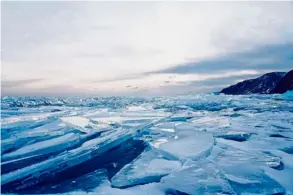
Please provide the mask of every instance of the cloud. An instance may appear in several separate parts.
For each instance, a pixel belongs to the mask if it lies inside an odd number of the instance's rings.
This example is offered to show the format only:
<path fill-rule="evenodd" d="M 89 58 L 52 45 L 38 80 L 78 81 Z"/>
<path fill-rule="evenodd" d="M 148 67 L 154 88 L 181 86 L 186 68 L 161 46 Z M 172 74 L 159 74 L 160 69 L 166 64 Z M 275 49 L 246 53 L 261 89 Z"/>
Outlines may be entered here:
<path fill-rule="evenodd" d="M 82 96 L 91 95 L 95 95 L 92 93 L 90 93 L 81 89 L 73 87 L 74 86 L 68 85 L 57 85 L 45 86 L 38 88 L 33 88 L 27 87 L 29 88 L 24 88 L 24 87 L 20 85 L 18 86 L 14 86 L 14 88 L 8 87 L 3 87 L 2 90 L 2 96 L 65 96 L 77 96 L 84 95 Z"/>
<path fill-rule="evenodd" d="M 4 88 L 22 87 L 26 85 L 38 82 L 44 80 L 42 79 L 28 79 L 26 80 L 2 80 L 1 87 Z"/>
<path fill-rule="evenodd" d="M 117 77 L 115 77 L 107 79 L 99 79 L 101 80 L 96 79 L 89 82 L 93 83 L 99 83 L 103 84 L 101 83 L 116 82 L 122 81 L 133 80 L 143 78 L 144 78 L 149 74 L 145 73 L 142 73 L 144 74 L 139 74 L 125 75 Z"/>
<path fill-rule="evenodd" d="M 292 61 L 291 55 L 293 38 L 293 2 L 75 2 L 71 1 L 61 2 L 10 2 L 4 1 L 2 5 L 2 75 L 9 80 L 22 80 L 43 78 L 40 82 L 22 86 L 25 92 L 31 90 L 35 93 L 44 86 L 60 87 L 66 85 L 72 86 L 71 90 L 79 94 L 96 92 L 101 93 L 131 94 L 135 91 L 141 93 L 149 93 L 151 87 L 157 88 L 165 83 L 168 79 L 157 74 L 222 74 L 222 72 L 248 70 L 259 71 L 287 69 Z M 126 90 L 127 85 L 136 86 L 139 88 Z M 188 78 L 178 77 L 184 82 Z M 266 51 L 266 49 L 276 47 L 274 49 Z M 173 90 L 166 90 L 166 94 Z"/>
<path fill-rule="evenodd" d="M 274 71 L 288 71 L 292 68 L 293 60 L 293 43 L 286 43 L 288 44 L 274 45 L 267 45 L 250 51 L 233 53 L 227 55 L 214 57 L 209 59 L 203 60 L 196 62 L 189 62 L 184 64 L 176 65 L 172 67 L 157 71 L 151 72 L 149 73 L 156 74 L 168 73 L 181 74 L 189 74 L 194 73 L 201 74 L 207 74 L 220 73 L 230 71 L 237 71 L 249 69 L 251 70 Z"/>

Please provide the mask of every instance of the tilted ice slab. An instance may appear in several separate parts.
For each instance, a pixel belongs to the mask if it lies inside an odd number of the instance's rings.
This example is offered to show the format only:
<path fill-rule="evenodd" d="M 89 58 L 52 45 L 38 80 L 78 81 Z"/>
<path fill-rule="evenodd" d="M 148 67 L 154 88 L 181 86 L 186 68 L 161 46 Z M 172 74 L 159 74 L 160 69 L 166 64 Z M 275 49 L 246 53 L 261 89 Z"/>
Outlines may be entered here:
<path fill-rule="evenodd" d="M 160 181 L 160 178 L 167 175 L 175 170 L 179 169 L 181 167 L 181 163 L 178 161 L 171 160 L 161 154 L 157 149 L 152 148 L 144 152 L 140 155 L 131 163 L 123 167 L 111 180 L 112 186 L 121 188 L 122 187 L 127 187 L 136 185 L 143 184 Z"/>
<path fill-rule="evenodd" d="M 219 169 L 211 162 L 207 160 L 202 159 L 202 160 L 191 162 L 187 162 L 184 169 L 180 171 L 172 173 L 167 176 L 162 178 L 161 181 L 165 186 L 167 188 L 169 188 L 192 195 L 205 194 L 234 194 L 234 193 L 229 183 Z"/>
<path fill-rule="evenodd" d="M 2 156 L 2 161 L 14 160 L 14 159 L 26 157 L 36 155 L 45 155 L 51 153 L 57 153 L 63 151 L 67 149 L 71 149 L 84 142 L 94 137 L 99 135 L 99 133 L 95 132 L 84 135 L 70 133 L 60 136 L 56 138 L 50 139 L 40 142 L 25 146 L 15 151 L 9 153 Z"/>
<path fill-rule="evenodd" d="M 285 193 L 285 189 L 277 182 L 264 173 L 265 172 L 258 167 L 250 164 L 248 163 L 244 163 L 240 165 L 220 165 L 221 169 L 226 177 L 228 179 L 231 186 L 237 194 L 283 194 Z"/>
<path fill-rule="evenodd" d="M 32 155 L 42 154 L 46 154 L 46 153 L 51 151 L 52 152 L 59 149 L 67 146 L 68 145 L 72 145 L 79 141 L 79 139 L 80 135 L 77 135 L 73 133 L 71 133 L 52 139 L 50 139 L 42 142 L 38 142 L 30 145 L 25 146 L 17 150 L 2 156 L 2 161 L 6 161 L 24 157 Z"/>
<path fill-rule="evenodd" d="M 212 150 L 214 143 L 214 139 L 212 135 L 212 134 L 207 133 L 203 132 L 189 132 L 185 131 L 183 132 L 178 132 L 177 137 L 176 135 L 173 139 L 169 139 L 168 142 L 160 144 L 158 147 L 161 151 L 166 153 L 176 158 L 181 160 L 188 159 L 196 160 L 202 157 L 205 157 L 209 155 L 211 150 Z"/>
<path fill-rule="evenodd" d="M 25 146 L 17 150 L 2 156 L 2 164 L 1 162 L 2 173 L 6 173 L 32 164 L 46 159 L 52 156 L 55 156 L 62 152 L 75 148 L 79 146 L 86 141 L 94 138 L 100 135 L 99 131 L 83 135 L 71 133 L 66 134 L 66 135 L 55 138 Z"/>
<path fill-rule="evenodd" d="M 36 164 L 9 173 L 2 176 L 2 185 L 16 181 L 26 178 L 23 184 L 23 188 L 40 182 L 45 179 L 44 175 L 49 175 L 52 173 L 58 173 L 68 168 L 75 166 L 93 158 L 96 156 L 101 154 L 131 138 L 133 134 L 130 134 L 126 131 L 120 131 L 118 132 L 114 132 L 108 135 L 101 138 L 97 138 L 89 141 L 85 143 L 80 147 L 76 149 L 71 150 L 63 154 L 61 154 L 54 158 L 46 160 Z"/>
<path fill-rule="evenodd" d="M 164 118 L 140 126 L 133 129 L 125 129 L 117 130 L 110 132 L 105 132 L 105 135 L 89 141 L 85 142 L 82 146 L 77 148 L 61 154 L 55 157 L 30 166 L 2 175 L 2 186 L 8 184 L 12 182 L 22 181 L 23 186 L 20 188 L 24 188 L 27 186 L 33 185 L 38 183 L 47 178 L 44 176 L 52 173 L 56 174 L 68 168 L 73 167 L 89 160 L 97 156 L 101 155 L 112 148 L 121 144 L 126 141 L 131 139 L 138 133 L 164 120 Z"/>
<path fill-rule="evenodd" d="M 57 114 L 49 112 L 50 113 L 39 113 L 37 114 L 35 113 L 22 116 L 15 116 L 7 118 L 1 120 L 2 125 L 6 128 L 10 127 L 14 127 L 18 125 L 22 125 L 27 124 L 26 122 L 28 122 L 28 123 L 34 121 L 46 120 L 48 118 L 53 116 L 57 116 Z M 59 113 L 58 116 L 60 115 Z"/>
<path fill-rule="evenodd" d="M 18 133 L 13 136 L 13 137 L 2 140 L 2 146 L 1 148 L 2 154 L 13 151 L 19 149 L 24 146 L 51 139 L 70 133 L 79 133 L 80 131 L 69 127 L 64 124 L 58 120 L 51 123 L 46 124 L 40 127 Z"/>
<path fill-rule="evenodd" d="M 16 133 L 12 136 L 3 140 L 2 141 L 2 145 L 1 149 L 2 153 L 6 153 L 6 152 L 18 149 L 23 146 L 26 145 L 31 144 L 48 139 L 63 135 L 71 130 L 65 127 L 67 126 L 60 120 L 44 120 L 46 121 L 42 121 L 42 125 L 38 127 L 30 129 L 25 129 L 22 131 Z M 34 124 L 34 121 L 30 123 Z"/>
<path fill-rule="evenodd" d="M 61 132 L 56 132 L 58 133 L 53 132 L 53 133 L 41 135 L 23 136 L 14 137 L 2 140 L 1 143 L 1 150 L 2 154 L 16 150 L 26 145 L 35 143 L 36 142 L 42 141 L 56 137 L 62 135 Z"/>
<path fill-rule="evenodd" d="M 35 136 L 39 135 L 43 135 L 47 133 L 51 133 L 53 131 L 55 132 L 60 130 L 66 127 L 66 125 L 62 120 L 58 119 L 51 122 L 45 124 L 39 127 L 28 130 L 21 133 L 17 136 L 26 136 L 28 137 L 33 135 Z"/>
<path fill-rule="evenodd" d="M 43 125 L 54 120 L 55 119 L 49 118 L 45 118 L 47 119 L 34 119 L 22 121 L 16 121 L 14 124 L 13 122 L 6 124 L 1 122 L 1 132 L 2 134 L 1 139 L 3 139 L 12 138 L 16 136 L 20 133 L 27 131 L 27 130 L 42 126 Z"/>

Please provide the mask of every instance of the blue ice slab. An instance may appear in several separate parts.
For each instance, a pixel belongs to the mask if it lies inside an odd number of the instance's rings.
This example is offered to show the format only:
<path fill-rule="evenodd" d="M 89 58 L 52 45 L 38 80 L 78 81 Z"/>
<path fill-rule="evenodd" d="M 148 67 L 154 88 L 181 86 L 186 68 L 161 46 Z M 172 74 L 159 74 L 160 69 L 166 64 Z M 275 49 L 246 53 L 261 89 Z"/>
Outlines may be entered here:
<path fill-rule="evenodd" d="M 161 183 L 162 183 L 168 188 L 174 189 L 181 192 L 192 195 L 205 194 L 235 194 L 228 181 L 225 177 L 223 173 L 211 162 L 205 159 L 197 161 L 188 161 L 185 166 L 181 171 L 175 172 L 161 179 Z"/>
<path fill-rule="evenodd" d="M 24 120 L 18 119 L 18 117 L 13 117 L 13 119 L 9 118 L 6 118 L 4 122 L 2 119 L 1 124 L 1 130 L 2 134 L 1 139 L 5 139 L 10 138 L 15 136 L 19 133 L 35 128 L 39 127 L 46 124 L 46 123 L 51 122 L 55 119 L 51 118 L 39 119 L 31 119 L 31 117 L 28 118 Z"/>
<path fill-rule="evenodd" d="M 284 165 L 281 158 L 275 155 L 271 154 L 267 152 L 253 151 L 249 151 L 241 150 L 230 147 L 226 147 L 226 148 L 221 150 L 214 158 L 213 160 L 216 164 L 221 166 L 222 164 L 223 166 L 230 165 L 242 165 L 243 163 L 247 163 L 251 165 L 264 166 L 270 167 L 278 170 L 282 170 Z"/>
<path fill-rule="evenodd" d="M 247 163 L 244 163 L 240 165 L 229 165 L 225 166 L 225 165 L 220 166 L 224 174 L 229 181 L 229 182 L 233 189 L 237 194 L 284 194 L 285 190 L 278 182 L 274 180 L 270 177 L 262 170 L 258 167 Z"/>
<path fill-rule="evenodd" d="M 140 155 L 131 163 L 125 166 L 111 179 L 111 183 L 113 187 L 123 188 L 136 185 L 143 184 L 160 181 L 161 177 L 165 176 L 181 167 L 181 163 L 178 161 L 174 161 L 163 155 L 155 148 L 151 148 L 144 152 Z"/>
<path fill-rule="evenodd" d="M 177 136 L 171 139 L 170 139 L 166 142 L 159 145 L 158 148 L 159 149 L 163 152 L 176 158 L 182 160 L 191 159 L 196 160 L 209 155 L 213 147 L 214 143 L 214 140 L 213 135 L 205 132 L 197 132 L 185 131 L 183 132 L 178 132 Z"/>
<path fill-rule="evenodd" d="M 13 182 L 22 181 L 22 188 L 39 183 L 47 177 L 45 176 L 52 174 L 56 174 L 70 168 L 83 163 L 95 157 L 100 156 L 104 153 L 119 145 L 120 145 L 133 138 L 136 134 L 141 132 L 159 122 L 165 119 L 160 119 L 132 129 L 124 129 L 116 130 L 109 132 L 105 132 L 104 135 L 86 142 L 76 149 L 70 150 L 55 157 L 44 161 L 9 173 L 2 175 L 2 186 Z"/>
<path fill-rule="evenodd" d="M 29 145 L 23 147 L 15 151 L 9 153 L 2 156 L 2 161 L 1 166 L 2 170 L 2 174 L 31 165 L 32 164 L 42 161 L 50 157 L 58 155 L 58 154 L 67 150 L 70 150 L 79 146 L 83 143 L 91 139 L 97 138 L 100 134 L 99 132 L 94 132 L 87 134 L 83 135 L 71 133 L 69 133 L 59 137 L 42 141 Z"/>

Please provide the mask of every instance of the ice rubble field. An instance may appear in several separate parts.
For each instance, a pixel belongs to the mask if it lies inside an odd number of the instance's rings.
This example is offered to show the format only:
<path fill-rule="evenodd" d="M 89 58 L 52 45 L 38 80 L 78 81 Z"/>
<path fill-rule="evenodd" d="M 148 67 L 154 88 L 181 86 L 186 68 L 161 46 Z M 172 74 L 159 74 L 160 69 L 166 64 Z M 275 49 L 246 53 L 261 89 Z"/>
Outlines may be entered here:
<path fill-rule="evenodd" d="M 1 102 L 1 193 L 12 194 L 90 194 L 113 195 L 206 194 L 293 194 L 293 104 L 292 91 L 282 95 L 267 95 L 233 96 L 207 94 L 203 95 L 189 95 L 170 98 L 155 98 L 151 99 L 110 97 L 104 98 L 20 98 L 2 97 Z"/>

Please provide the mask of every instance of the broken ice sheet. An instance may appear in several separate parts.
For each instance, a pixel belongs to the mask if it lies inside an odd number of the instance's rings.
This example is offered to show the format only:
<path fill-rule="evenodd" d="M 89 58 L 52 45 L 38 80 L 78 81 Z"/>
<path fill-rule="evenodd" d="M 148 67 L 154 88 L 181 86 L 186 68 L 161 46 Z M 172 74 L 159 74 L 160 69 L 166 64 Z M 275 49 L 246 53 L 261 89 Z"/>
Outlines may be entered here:
<path fill-rule="evenodd" d="M 204 157 L 208 156 L 213 147 L 214 143 L 214 139 L 212 135 L 208 133 L 204 132 L 195 132 L 185 131 L 181 131 L 179 132 L 178 132 L 177 136 L 172 139 L 169 139 L 168 142 L 160 144 L 158 148 L 167 154 L 181 160 L 187 159 L 191 159 L 195 160 Z"/>
<path fill-rule="evenodd" d="M 95 132 L 100 131 L 100 132 L 109 130 L 110 127 L 108 125 L 102 124 L 96 124 L 92 123 L 90 119 L 82 117 L 77 116 L 73 116 L 71 117 L 62 117 L 61 120 L 66 124 L 69 126 L 70 126 L 75 129 L 77 129 L 85 133 Z"/>
<path fill-rule="evenodd" d="M 157 120 L 132 129 L 122 129 L 119 131 L 115 130 L 110 132 L 105 132 L 105 135 L 85 142 L 79 147 L 60 154 L 54 158 L 49 159 L 21 169 L 2 175 L 2 188 L 4 184 L 9 188 L 10 183 L 14 183 L 25 178 L 25 181 L 21 181 L 23 182 L 22 188 L 38 183 L 46 179 L 45 175 L 49 175 L 52 173 L 56 174 L 87 161 L 94 158 L 98 156 L 102 156 L 106 152 L 117 146 L 118 146 L 132 139 L 138 132 L 142 131 L 146 128 L 148 128 L 157 123 L 161 120 Z"/>
<path fill-rule="evenodd" d="M 59 132 L 55 133 L 50 133 L 48 136 L 47 134 L 34 136 L 22 136 L 14 137 L 2 140 L 1 143 L 1 149 L 2 155 L 4 154 L 18 149 L 29 144 L 32 144 L 36 142 L 42 141 L 56 137 L 61 135 L 62 132 Z"/>
<path fill-rule="evenodd" d="M 220 167 L 223 172 L 223 173 L 229 181 L 230 184 L 234 191 L 238 194 L 283 194 L 285 193 L 285 189 L 276 181 L 271 178 L 267 175 L 265 173 L 262 169 L 256 166 L 255 166 L 248 163 L 242 163 L 244 164 L 230 165 L 221 165 Z"/>
<path fill-rule="evenodd" d="M 34 128 L 24 132 L 18 135 L 27 135 L 25 136 L 35 135 L 39 133 L 40 134 L 49 133 L 53 131 L 57 131 L 62 129 L 66 127 L 66 125 L 62 120 L 58 119 L 51 122 L 49 122 L 39 127 Z"/>
<path fill-rule="evenodd" d="M 219 116 L 213 113 L 212 115 L 210 112 L 208 116 L 206 116 L 192 119 L 191 122 L 194 126 L 204 129 L 205 129 L 208 131 L 213 131 L 218 129 L 225 128 L 230 126 L 230 119 L 229 117 L 225 117 Z"/>
<path fill-rule="evenodd" d="M 14 160 L 14 159 L 27 157 L 37 155 L 44 155 L 53 154 L 53 153 L 57 154 L 63 151 L 72 149 L 80 145 L 84 142 L 99 136 L 101 134 L 98 132 L 93 132 L 91 133 L 85 134 L 83 135 L 74 133 L 70 133 L 50 139 L 43 141 L 38 142 L 33 144 L 27 145 L 19 149 L 9 153 L 2 156 L 2 161 Z"/>
<path fill-rule="evenodd" d="M 267 153 L 255 151 L 245 151 L 237 149 L 230 147 L 228 147 L 219 152 L 219 153 L 215 158 L 213 161 L 217 164 L 220 165 L 229 165 L 229 164 L 233 165 L 247 163 L 252 164 L 250 165 L 267 166 L 278 170 L 283 169 L 283 163 L 280 157 Z"/>
<path fill-rule="evenodd" d="M 256 181 L 264 184 L 254 184 L 259 188 L 259 192 L 249 191 L 236 187 L 237 193 L 257 193 L 268 194 L 276 192 L 284 193 L 276 189 L 275 181 L 286 188 L 286 194 L 292 194 L 292 169 L 293 107 L 292 101 L 282 100 L 270 95 L 227 96 L 223 95 L 192 95 L 188 96 L 168 97 L 161 97 L 133 103 L 129 98 L 59 98 L 55 101 L 53 97 L 49 102 L 61 102 L 60 106 L 37 106 L 43 102 L 41 98 L 34 104 L 25 99 L 13 98 L 22 105 L 33 105 L 34 108 L 25 107 L 19 108 L 6 104 L 1 121 L 2 129 L 2 157 L 14 151 L 24 151 L 28 146 L 37 142 L 41 142 L 71 133 L 86 135 L 102 127 L 111 127 L 112 131 L 100 132 L 102 137 L 96 137 L 72 150 L 64 152 L 56 156 L 51 154 L 49 159 L 38 159 L 49 151 L 39 145 L 34 151 L 38 154 L 3 162 L 2 163 L 2 190 L 13 185 L 7 192 L 17 193 L 17 188 L 28 188 L 33 189 L 32 184 L 36 188 L 35 182 L 42 181 L 51 174 L 57 174 L 59 183 L 67 187 L 65 172 L 71 170 L 82 178 L 87 175 L 83 171 L 92 165 L 97 166 L 101 161 L 106 159 L 110 160 L 108 174 L 110 180 L 123 167 L 133 165 L 133 161 L 147 146 L 152 145 L 165 155 L 183 163 L 188 159 L 201 160 L 206 157 L 213 162 L 222 173 L 222 166 L 236 166 L 235 170 L 227 174 L 230 180 L 235 182 Z M 92 194 L 104 194 L 108 195 L 132 194 L 136 195 L 145 194 L 176 194 L 176 190 L 170 191 L 166 188 L 162 187 L 163 183 L 140 184 L 122 189 L 111 187 L 111 183 L 107 180 L 107 185 L 101 185 L 94 189 L 90 190 Z M 129 128 L 157 118 L 161 118 L 173 114 L 168 120 L 162 121 L 153 127 L 146 127 L 143 135 L 137 132 L 132 140 L 122 141 L 129 132 Z M 252 135 L 245 141 L 241 142 L 216 137 L 220 133 L 224 134 L 230 131 L 251 133 Z M 72 179 L 68 187 L 77 190 L 69 192 L 84 194 L 89 191 L 82 189 L 83 181 Z M 237 174 L 237 169 L 252 165 L 264 171 L 265 175 L 262 173 L 256 174 L 253 169 L 247 169 L 247 174 Z M 213 146 L 210 139 L 201 140 L 203 136 L 197 136 L 197 131 L 204 131 L 201 133 L 214 135 L 216 142 Z M 65 124 L 61 117 L 76 119 Z M 58 186 L 54 192 L 58 193 L 62 192 L 62 186 Z M 166 165 L 155 159 L 153 165 Z M 10 166 L 7 170 L 3 173 L 3 166 Z M 59 147 L 57 146 L 51 150 L 59 152 Z M 116 150 L 113 146 L 124 149 Z M 181 168 L 171 173 L 180 172 Z M 179 182 L 180 177 L 173 180 Z M 94 159 L 94 164 L 88 161 Z M 67 145 L 60 141 L 61 145 Z M 34 161 L 35 156 L 38 160 Z M 234 135 L 233 139 L 238 136 Z M 77 164 L 79 168 L 75 168 Z"/>
<path fill-rule="evenodd" d="M 112 178 L 111 183 L 114 187 L 126 187 L 154 182 L 159 182 L 160 178 L 180 168 L 182 164 L 178 161 L 174 161 L 163 155 L 158 150 L 154 148 L 150 148 L 145 151 L 132 162 L 124 167 Z"/>
<path fill-rule="evenodd" d="M 187 165 L 184 166 L 188 167 L 180 171 L 172 173 L 169 175 L 161 179 L 161 183 L 163 183 L 166 188 L 170 188 L 185 193 L 192 195 L 205 194 L 234 194 L 234 193 L 229 183 L 219 169 L 211 162 L 207 160 L 202 159 L 197 161 L 192 162 L 189 161 Z"/>

